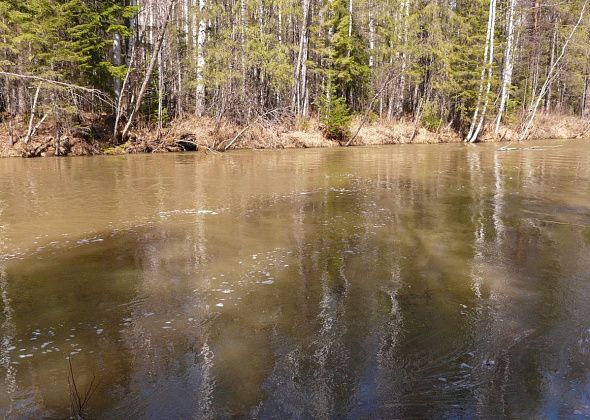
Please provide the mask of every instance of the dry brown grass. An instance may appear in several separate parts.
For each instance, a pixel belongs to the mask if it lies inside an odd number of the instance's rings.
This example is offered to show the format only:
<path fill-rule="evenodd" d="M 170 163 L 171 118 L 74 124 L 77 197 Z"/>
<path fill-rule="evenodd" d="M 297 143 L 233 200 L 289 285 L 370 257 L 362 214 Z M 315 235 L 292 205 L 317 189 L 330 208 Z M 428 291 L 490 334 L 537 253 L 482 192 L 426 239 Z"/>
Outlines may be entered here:
<path fill-rule="evenodd" d="M 534 139 L 566 139 L 588 137 L 590 128 L 589 121 L 586 121 L 577 116 L 554 114 L 541 114 L 536 118 L 531 137 Z"/>
<path fill-rule="evenodd" d="M 327 139 L 323 136 L 317 119 L 294 122 L 288 119 L 281 122 L 257 121 L 253 123 L 243 132 L 244 126 L 224 120 L 218 121 L 213 119 L 193 117 L 174 121 L 165 130 L 147 129 L 133 131 L 128 142 L 122 145 L 114 145 L 108 142 L 90 141 L 77 138 L 75 134 L 69 133 L 65 136 L 68 143 L 67 154 L 72 155 L 137 153 L 148 152 L 176 152 L 188 150 L 200 150 L 221 151 L 240 133 L 230 149 L 272 149 L 337 147 L 338 143 Z M 369 145 L 455 143 L 463 141 L 459 134 L 449 128 L 444 127 L 436 132 L 429 131 L 424 128 L 417 128 L 412 120 L 389 121 L 381 120 L 365 124 L 355 140 L 354 145 Z M 561 139 L 587 137 L 590 135 L 590 122 L 575 116 L 539 114 L 531 134 L 531 139 Z M 46 124 L 35 137 L 31 145 L 26 147 L 20 142 L 11 147 L 7 124 L 1 124 L 0 129 L 0 157 L 27 155 L 31 148 L 45 147 L 44 151 L 31 155 L 52 156 L 55 152 L 51 143 L 53 130 L 50 124 Z M 499 137 L 492 135 L 492 127 L 488 128 L 480 137 L 480 141 L 512 141 L 518 138 L 514 127 L 503 127 Z M 361 122 L 359 118 L 352 123 L 351 132 L 355 133 Z M 17 122 L 18 133 L 24 130 L 24 122 Z"/>
<path fill-rule="evenodd" d="M 162 131 L 159 137 L 157 132 L 134 133 L 135 138 L 140 138 L 152 145 L 154 151 L 164 151 L 183 147 L 187 145 L 193 145 L 200 149 L 223 151 L 226 146 L 240 134 L 231 147 L 233 149 L 272 149 L 330 147 L 338 144 L 325 139 L 316 124 L 308 123 L 306 127 L 296 127 L 292 129 L 279 125 L 275 125 L 264 122 L 253 123 L 247 130 L 243 131 L 243 126 L 225 121 L 217 121 L 206 118 L 190 118 L 176 121 L 171 124 L 170 128 Z"/>
<path fill-rule="evenodd" d="M 541 113 L 537 115 L 530 133 L 529 140 L 567 139 L 584 138 L 590 137 L 590 121 L 577 116 L 558 114 L 549 114 Z M 486 132 L 481 138 L 481 141 L 489 142 L 500 141 L 518 141 L 519 137 L 518 126 L 515 125 L 511 126 L 502 126 L 500 129 L 500 135 L 496 137 L 493 133 L 493 127 L 489 126 Z"/>
<path fill-rule="evenodd" d="M 461 139 L 457 133 L 449 129 L 444 128 L 436 132 L 431 132 L 424 128 L 417 128 L 414 122 L 405 120 L 395 121 L 380 120 L 375 122 L 364 125 L 360 131 L 359 135 L 355 141 L 355 145 L 377 145 L 400 144 L 421 144 L 450 143 L 461 142 Z M 357 132 L 360 121 L 358 120 L 353 123 L 352 131 Z"/>

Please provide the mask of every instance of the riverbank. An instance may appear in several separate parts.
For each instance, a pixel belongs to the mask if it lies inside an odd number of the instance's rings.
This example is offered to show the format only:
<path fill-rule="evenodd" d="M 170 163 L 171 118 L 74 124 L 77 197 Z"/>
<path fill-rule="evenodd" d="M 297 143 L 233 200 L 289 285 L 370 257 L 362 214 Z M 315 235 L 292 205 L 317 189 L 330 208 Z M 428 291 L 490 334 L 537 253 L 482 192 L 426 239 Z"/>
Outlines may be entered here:
<path fill-rule="evenodd" d="M 71 129 L 56 142 L 53 134 L 57 130 L 49 124 L 38 131 L 28 144 L 18 139 L 17 133 L 26 131 L 23 122 L 0 128 L 0 157 L 38 157 L 100 155 L 114 155 L 140 153 L 156 153 L 194 151 L 219 152 L 234 149 L 275 149 L 340 147 L 340 143 L 324 138 L 316 119 L 293 124 L 289 127 L 255 123 L 245 126 L 204 118 L 189 118 L 172 122 L 168 127 L 160 129 L 141 129 L 132 132 L 127 142 L 117 145 L 99 138 L 107 138 L 108 131 L 96 124 Z M 418 126 L 412 121 L 388 121 L 380 120 L 363 125 L 352 146 L 411 144 L 459 143 L 463 140 L 457 132 L 446 126 L 434 131 Z M 590 136 L 590 122 L 575 116 L 550 114 L 538 116 L 529 140 L 582 138 Z M 487 133 L 480 137 L 481 142 L 514 141 L 517 137 L 513 127 L 502 127 L 500 137 Z M 356 133 L 362 121 L 357 120 L 352 123 L 351 132 Z"/>

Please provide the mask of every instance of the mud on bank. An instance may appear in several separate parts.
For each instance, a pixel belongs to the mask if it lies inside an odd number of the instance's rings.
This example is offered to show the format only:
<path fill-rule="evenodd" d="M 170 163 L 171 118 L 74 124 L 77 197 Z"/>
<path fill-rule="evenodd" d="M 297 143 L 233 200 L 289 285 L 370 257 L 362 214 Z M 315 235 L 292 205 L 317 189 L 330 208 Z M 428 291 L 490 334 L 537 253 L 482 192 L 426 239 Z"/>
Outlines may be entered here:
<path fill-rule="evenodd" d="M 224 121 L 217 121 L 205 118 L 190 118 L 172 122 L 168 127 L 161 129 L 143 129 L 133 131 L 126 143 L 116 144 L 109 140 L 103 140 L 105 132 L 94 133 L 92 127 L 71 129 L 61 136 L 58 143 L 55 139 L 55 128 L 50 125 L 41 130 L 26 144 L 15 135 L 19 127 L 0 127 L 0 157 L 36 157 L 106 155 L 200 151 L 218 152 L 233 149 L 276 149 L 340 147 L 341 143 L 325 139 L 316 120 L 308 120 L 289 127 L 254 124 L 246 127 Z M 433 131 L 416 126 L 412 121 L 379 121 L 364 125 L 353 142 L 354 146 L 373 145 L 458 143 L 462 141 L 460 134 L 448 127 Z M 564 139 L 590 137 L 590 122 L 574 116 L 556 115 L 539 115 L 529 139 Z M 510 127 L 503 127 L 499 136 L 488 133 L 481 137 L 482 142 L 503 141 L 515 141 L 516 131 Z M 351 128 L 352 133 L 357 131 L 360 121 L 355 121 Z"/>

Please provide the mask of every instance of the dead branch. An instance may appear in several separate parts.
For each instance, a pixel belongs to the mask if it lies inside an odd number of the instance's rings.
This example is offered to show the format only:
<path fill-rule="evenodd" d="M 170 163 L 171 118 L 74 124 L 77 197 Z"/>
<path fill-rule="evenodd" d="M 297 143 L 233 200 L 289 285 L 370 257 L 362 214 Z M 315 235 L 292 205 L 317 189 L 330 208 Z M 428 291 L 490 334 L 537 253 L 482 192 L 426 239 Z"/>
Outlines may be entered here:
<path fill-rule="evenodd" d="M 34 118 L 36 111 L 38 100 L 39 95 L 43 82 L 40 82 L 38 86 L 37 87 L 32 106 L 31 113 L 29 121 L 27 133 L 24 142 L 28 144 L 32 136 L 33 130 L 33 126 Z"/>
<path fill-rule="evenodd" d="M 114 106 L 113 102 L 110 99 L 107 94 L 97 89 L 91 88 L 86 87 L 64 82 L 48 79 L 38 76 L 21 74 L 9 72 L 0 71 L 0 75 L 20 79 L 29 80 L 33 80 L 52 85 L 67 88 L 71 90 L 78 90 L 83 92 L 92 94 L 96 95 L 102 101 L 110 106 Z"/>
<path fill-rule="evenodd" d="M 174 6 L 177 2 L 177 0 L 170 0 L 167 6 L 166 18 L 158 36 L 156 45 L 151 58 L 134 106 L 122 133 L 122 139 L 125 139 L 133 123 L 134 118 L 140 107 L 149 84 L 153 72 L 161 49 L 165 38 L 167 28 L 169 24 Z"/>
<path fill-rule="evenodd" d="M 73 419 L 84 419 L 86 408 L 91 398 L 98 388 L 96 381 L 96 377 L 94 375 L 83 397 L 80 393 L 76 383 L 71 358 L 71 354 L 68 358 L 68 382 L 70 394 L 70 408 Z"/>
<path fill-rule="evenodd" d="M 382 85 L 378 92 L 374 96 L 367 107 L 366 111 L 365 111 L 363 119 L 355 134 L 351 138 L 345 145 L 346 148 L 351 145 L 358 136 L 361 130 L 368 120 L 372 109 L 375 102 L 381 95 L 386 88 L 394 79 L 396 75 L 394 72 L 388 78 Z"/>
<path fill-rule="evenodd" d="M 258 116 L 241 130 L 229 143 L 225 146 L 224 151 L 226 151 L 231 148 L 236 141 L 252 126 L 258 123 L 259 120 L 264 117 L 271 114 L 279 112 L 287 108 L 282 108 L 278 109 L 272 110 Z"/>
<path fill-rule="evenodd" d="M 38 122 L 32 130 L 29 138 L 26 142 L 27 144 L 33 136 L 34 136 L 36 132 L 46 119 L 48 116 L 48 114 L 44 114 L 40 121 Z"/>
<path fill-rule="evenodd" d="M 519 141 L 526 140 L 530 134 L 530 130 L 532 126 L 541 102 L 547 93 L 549 87 L 557 75 L 557 71 L 561 63 L 567 52 L 570 43 L 582 22 L 588 8 L 589 0 L 586 0 L 583 5 L 577 21 L 562 47 L 560 54 L 547 73 L 546 79 L 537 97 L 523 121 L 521 131 L 519 137 Z"/>

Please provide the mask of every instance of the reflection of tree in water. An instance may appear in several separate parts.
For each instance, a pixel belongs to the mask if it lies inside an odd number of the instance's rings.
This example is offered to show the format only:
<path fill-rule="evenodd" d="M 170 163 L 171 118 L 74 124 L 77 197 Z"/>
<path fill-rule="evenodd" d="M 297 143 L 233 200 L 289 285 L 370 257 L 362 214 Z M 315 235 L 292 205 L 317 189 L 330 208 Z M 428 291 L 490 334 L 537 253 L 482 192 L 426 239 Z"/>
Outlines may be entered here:
<path fill-rule="evenodd" d="M 521 161 L 519 166 L 515 166 L 510 157 L 497 152 L 489 155 L 482 154 L 482 159 L 493 159 L 493 165 L 483 161 L 483 167 L 494 169 L 481 172 L 480 178 L 470 186 L 474 199 L 476 222 L 486 240 L 477 234 L 474 243 L 475 257 L 473 267 L 473 278 L 480 286 L 481 292 L 478 296 L 477 315 L 473 324 L 475 347 L 487 350 L 483 360 L 478 360 L 479 369 L 473 369 L 474 394 L 478 416 L 525 416 L 529 413 L 547 414 L 545 400 L 562 398 L 547 393 L 548 377 L 564 368 L 555 361 L 564 360 L 564 351 L 569 352 L 573 343 L 564 344 L 564 338 L 576 335 L 580 323 L 572 319 L 567 322 L 564 318 L 573 314 L 563 300 L 575 288 L 578 293 L 587 288 L 574 286 L 576 273 L 584 272 L 577 266 L 587 260 L 576 246 L 578 232 L 563 233 L 569 230 L 545 224 L 532 212 L 537 206 L 549 212 L 554 205 L 549 199 L 525 193 L 549 185 L 558 185 L 559 174 L 533 156 L 518 157 Z M 553 329 L 560 331 L 554 341 L 547 339 Z M 490 185 L 494 185 L 493 191 L 486 191 Z M 556 230 L 560 230 L 560 237 L 555 237 Z M 576 314 L 585 313 L 577 308 Z M 569 276 L 567 266 L 573 273 Z"/>
<path fill-rule="evenodd" d="M 206 162 L 196 170 L 185 157 L 174 159 L 174 169 L 160 169 L 149 180 L 151 194 L 145 203 L 152 213 L 174 215 L 144 228 L 101 234 L 105 242 L 69 249 L 50 260 L 11 261 L 2 277 L 5 340 L 27 339 L 29 321 L 42 319 L 46 327 L 60 322 L 67 326 L 102 322 L 106 327 L 102 335 L 82 338 L 85 349 L 74 359 L 82 374 L 97 372 L 108 382 L 92 404 L 95 411 L 112 415 L 198 417 L 248 416 L 341 417 L 495 417 L 534 414 L 572 415 L 569 407 L 585 410 L 581 389 L 587 388 L 588 321 L 588 243 L 580 226 L 589 223 L 583 206 L 565 205 L 561 193 L 547 193 L 548 185 L 560 185 L 562 174 L 532 155 L 503 154 L 483 148 L 458 148 L 451 153 L 427 153 L 420 148 L 383 155 L 369 151 L 313 153 L 302 152 L 286 159 L 277 154 L 275 160 L 249 155 L 242 161 L 231 154 L 223 164 Z M 34 358 L 12 375 L 6 365 L 6 344 L 1 345 L 2 364 L 8 383 L 45 393 L 50 371 Z M 58 404 L 43 394 L 27 398 L 42 411 L 49 412 Z M 228 209 L 213 217 L 198 215 L 198 209 Z M 117 191 L 138 186 L 122 176 Z M 127 165 L 124 173 L 142 174 L 141 164 Z M 581 189 L 589 171 L 575 168 Z M 566 401 L 564 407 L 547 407 L 559 397 Z M 34 370 L 38 378 L 23 378 Z M 32 308 L 30 302 L 45 302 Z"/>
<path fill-rule="evenodd" d="M 354 367 L 353 358 L 357 359 L 358 346 L 351 342 L 351 333 L 348 329 L 347 311 L 351 310 L 351 286 L 346 269 L 350 253 L 357 251 L 358 222 L 359 202 L 356 191 L 331 190 L 328 186 L 324 190 L 298 202 L 291 217 L 297 264 L 297 272 L 293 286 L 295 290 L 281 290 L 280 294 L 285 299 L 295 295 L 297 309 L 302 312 L 289 321 L 290 311 L 283 314 L 280 323 L 287 329 L 275 328 L 272 341 L 277 361 L 265 384 L 270 396 L 258 412 L 268 414 L 281 412 L 286 415 L 326 417 L 345 409 L 347 399 L 352 391 Z M 298 325 L 298 321 L 307 323 L 309 325 Z"/>
<path fill-rule="evenodd" d="M 2 414 L 6 418 L 13 416 L 16 413 L 13 413 L 15 402 L 14 400 L 18 387 L 16 379 L 17 375 L 17 368 L 12 362 L 11 349 L 15 347 L 16 327 L 13 320 L 14 314 L 8 289 L 8 278 L 5 269 L 0 259 L 0 292 L 2 300 L 2 309 L 3 321 L 0 329 L 2 336 L 2 341 L 0 344 L 0 364 L 4 372 L 4 385 L 1 399 L 3 410 Z"/>
<path fill-rule="evenodd" d="M 160 229 L 150 232 L 149 239 L 137 249 L 135 264 L 141 269 L 141 281 L 138 286 L 137 296 L 130 304 L 132 310 L 121 335 L 130 354 L 131 374 L 127 392 L 137 395 L 152 395 L 143 401 L 145 413 L 153 417 L 169 416 L 172 412 L 179 417 L 198 414 L 200 418 L 210 417 L 215 383 L 214 370 L 214 354 L 209 343 L 210 339 L 209 326 L 213 316 L 201 292 L 211 287 L 206 280 L 201 281 L 203 269 L 208 257 L 206 224 L 202 216 L 196 215 L 189 228 L 179 232 Z M 202 208 L 203 204 L 199 199 L 201 183 L 192 184 L 196 189 L 194 209 Z M 166 207 L 164 185 L 160 182 L 160 207 L 162 212 Z M 127 405 L 123 412 L 131 408 Z M 199 284 L 199 290 L 194 289 Z"/>

